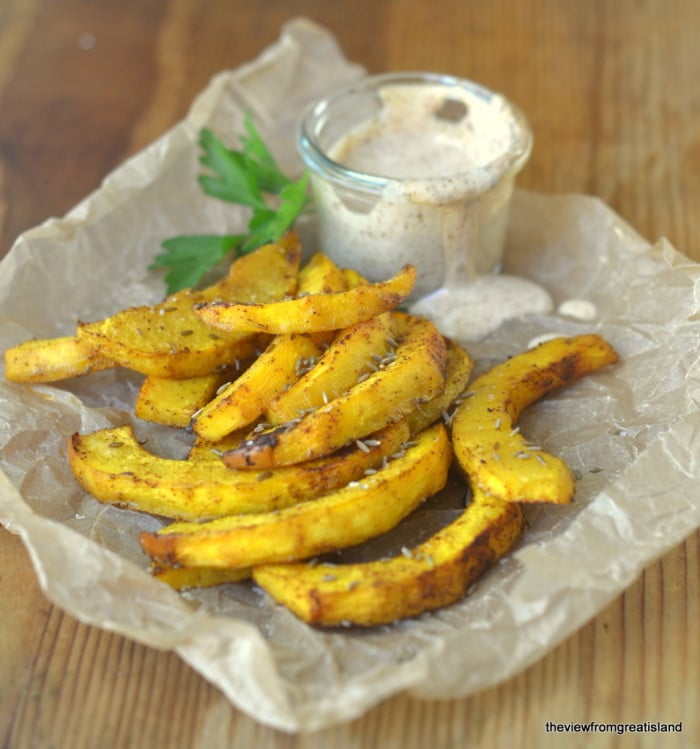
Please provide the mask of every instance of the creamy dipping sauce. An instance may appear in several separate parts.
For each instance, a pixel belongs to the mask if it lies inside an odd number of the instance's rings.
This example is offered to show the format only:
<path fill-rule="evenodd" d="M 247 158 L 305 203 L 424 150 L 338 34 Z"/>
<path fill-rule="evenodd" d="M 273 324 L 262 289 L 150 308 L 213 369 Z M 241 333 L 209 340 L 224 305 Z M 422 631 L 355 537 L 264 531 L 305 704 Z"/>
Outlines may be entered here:
<path fill-rule="evenodd" d="M 376 116 L 345 134 L 330 151 L 330 157 L 355 171 L 409 181 L 401 187 L 410 193 L 412 180 L 437 179 L 424 187 L 428 188 L 421 197 L 424 202 L 440 204 L 463 198 L 475 189 L 479 191 L 481 174 L 470 175 L 473 169 L 485 167 L 507 153 L 513 140 L 509 118 L 504 116 L 503 109 L 464 90 L 458 89 L 447 94 L 442 86 L 425 86 L 417 90 L 415 86 L 398 84 L 381 90 L 382 108 Z"/>
<path fill-rule="evenodd" d="M 432 318 L 446 334 L 469 341 L 485 336 L 509 317 L 552 309 L 548 293 L 526 281 L 496 275 L 501 269 L 509 208 L 515 177 L 530 152 L 531 134 L 521 114 L 502 97 L 463 80 L 406 74 L 411 80 L 403 81 L 400 74 L 369 78 L 365 93 L 361 84 L 334 98 L 318 108 L 316 122 L 302 128 L 301 152 L 311 169 L 322 249 L 340 265 L 353 267 L 370 280 L 387 279 L 406 263 L 416 264 L 418 279 L 411 300 L 414 310 Z M 317 142 L 303 136 L 316 125 Z"/>

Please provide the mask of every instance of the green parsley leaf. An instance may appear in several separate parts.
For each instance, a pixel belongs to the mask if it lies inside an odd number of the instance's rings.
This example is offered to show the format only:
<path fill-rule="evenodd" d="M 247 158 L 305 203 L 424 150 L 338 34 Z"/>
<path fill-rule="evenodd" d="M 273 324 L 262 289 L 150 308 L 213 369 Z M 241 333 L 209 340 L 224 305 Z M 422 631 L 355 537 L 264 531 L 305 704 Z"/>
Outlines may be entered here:
<path fill-rule="evenodd" d="M 208 129 L 203 129 L 200 134 L 200 145 L 204 152 L 200 159 L 200 163 L 211 170 L 215 175 L 199 175 L 198 181 L 205 194 L 230 202 L 253 207 L 265 207 L 256 176 L 244 154 L 230 150 Z"/>
<path fill-rule="evenodd" d="M 302 213 L 308 202 L 308 185 L 309 177 L 308 173 L 304 173 L 297 182 L 288 182 L 279 193 L 280 202 L 278 210 L 256 211 L 249 224 L 249 235 L 243 244 L 243 250 L 251 250 L 264 244 L 280 238 L 286 231 L 290 229 L 297 217 Z"/>
<path fill-rule="evenodd" d="M 245 116 L 245 127 L 248 135 L 241 136 L 241 142 L 243 146 L 243 153 L 250 164 L 254 165 L 258 180 L 258 184 L 261 191 L 278 195 L 284 187 L 289 184 L 289 179 L 282 173 L 256 129 L 248 112 Z"/>
<path fill-rule="evenodd" d="M 198 182 L 205 195 L 251 208 L 247 234 L 237 235 L 196 235 L 180 236 L 165 240 L 162 244 L 165 251 L 156 256 L 150 268 L 168 268 L 165 280 L 169 294 L 186 287 L 196 286 L 208 271 L 229 253 L 245 254 L 264 244 L 278 240 L 292 227 L 296 218 L 310 206 L 307 171 L 295 182 L 283 174 L 257 130 L 250 115 L 246 114 L 244 122 L 246 133 L 240 136 L 241 150 L 230 149 L 210 130 L 205 128 L 200 131 L 199 144 L 202 151 L 199 163 L 208 171 L 198 176 Z"/>
<path fill-rule="evenodd" d="M 169 294 L 181 289 L 196 286 L 207 272 L 226 256 L 231 251 L 241 245 L 246 235 L 193 235 L 191 236 L 180 236 L 165 240 L 162 244 L 166 251 L 157 255 L 149 269 L 166 268 L 170 269 L 165 278 Z"/>

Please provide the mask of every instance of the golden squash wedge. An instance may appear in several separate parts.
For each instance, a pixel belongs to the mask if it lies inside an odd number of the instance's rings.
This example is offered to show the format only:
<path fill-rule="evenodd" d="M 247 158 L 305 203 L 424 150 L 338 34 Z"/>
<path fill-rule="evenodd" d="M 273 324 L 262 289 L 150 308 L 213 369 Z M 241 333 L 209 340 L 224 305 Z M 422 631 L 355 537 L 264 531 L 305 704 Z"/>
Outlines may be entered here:
<path fill-rule="evenodd" d="M 437 420 L 442 418 L 448 424 L 451 418 L 450 410 L 459 399 L 467 386 L 473 367 L 473 360 L 466 350 L 450 339 L 445 339 L 447 352 L 447 360 L 444 386 L 441 392 L 430 399 L 422 399 L 414 401 L 414 407 L 408 414 L 406 418 L 411 434 L 416 434 Z"/>
<path fill-rule="evenodd" d="M 236 583 L 251 577 L 251 569 L 239 569 L 196 567 L 192 568 L 185 567 L 151 566 L 151 574 L 157 579 L 166 583 L 176 590 L 186 590 L 194 588 L 207 588 L 229 583 Z"/>
<path fill-rule="evenodd" d="M 281 424 L 297 418 L 308 410 L 320 407 L 349 390 L 363 376 L 367 377 L 374 371 L 378 370 L 381 363 L 392 351 L 390 313 L 383 313 L 340 332 L 315 365 L 290 387 L 271 400 L 265 411 L 266 420 L 271 424 Z"/>
<path fill-rule="evenodd" d="M 511 549 L 520 534 L 523 524 L 523 517 L 519 504 L 506 502 L 489 496 L 477 489 L 467 508 L 456 520 L 437 532 L 425 542 L 397 556 L 377 561 L 349 564 L 314 564 L 303 563 L 260 565 L 253 570 L 253 578 L 275 601 L 285 606 L 301 619 L 310 624 L 328 626 L 353 624 L 363 626 L 386 624 L 451 604 L 462 598 L 473 581 Z"/>
<path fill-rule="evenodd" d="M 238 370 L 234 367 L 221 369 L 202 376 L 178 379 L 150 376 L 145 378 L 139 390 L 134 406 L 134 413 L 140 419 L 175 427 L 188 427 L 194 415 L 214 398 L 220 388 L 239 376 L 241 365 Z"/>
<path fill-rule="evenodd" d="M 575 485 L 572 473 L 564 461 L 542 450 L 531 447 L 516 428 L 518 417 L 524 409 L 547 393 L 570 384 L 581 377 L 617 361 L 619 355 L 601 336 L 591 334 L 550 340 L 535 348 L 519 354 L 496 366 L 475 380 L 465 398 L 457 408 L 452 420 L 452 442 L 457 461 L 473 485 L 494 496 L 508 501 L 566 503 L 573 498 Z"/>
<path fill-rule="evenodd" d="M 362 285 L 367 284 L 370 282 L 357 271 L 352 268 L 344 268 L 343 273 L 345 277 L 348 289 L 352 289 L 356 287 Z"/>
<path fill-rule="evenodd" d="M 346 393 L 295 421 L 281 425 L 244 441 L 240 446 L 224 454 L 223 461 L 232 468 L 267 468 L 298 463 L 325 455 L 355 439 L 361 438 L 388 424 L 399 420 L 411 412 L 417 399 L 429 399 L 443 391 L 447 356 L 445 340 L 429 320 L 395 312 L 392 315 L 392 328 L 398 343 L 394 357 L 376 372 L 354 386 Z"/>
<path fill-rule="evenodd" d="M 155 533 L 143 532 L 140 537 L 141 545 L 155 563 L 170 566 L 244 568 L 266 563 L 304 559 L 327 551 L 350 546 L 389 530 L 424 500 L 444 487 L 451 458 L 449 439 L 444 425 L 438 424 L 417 436 L 415 443 L 377 472 L 317 499 L 274 512 L 226 517 L 204 523 L 177 523 L 169 525 Z"/>
<path fill-rule="evenodd" d="M 68 456 L 73 474 L 84 489 L 101 501 L 174 519 L 189 520 L 208 519 L 231 514 L 277 510 L 321 495 L 363 477 L 366 471 L 379 467 L 409 437 L 407 425 L 402 423 L 390 427 L 374 435 L 371 445 L 364 449 L 353 445 L 326 458 L 301 465 L 272 471 L 231 471 L 219 459 L 203 460 L 180 460 L 163 458 L 147 451 L 137 440 L 130 426 L 101 430 L 85 435 L 74 434 L 69 441 Z"/>
<path fill-rule="evenodd" d="M 5 375 L 7 380 L 19 383 L 47 383 L 80 376 L 115 367 L 115 363 L 103 355 L 88 343 L 72 335 L 46 339 L 31 339 L 5 350 Z"/>
<path fill-rule="evenodd" d="M 127 308 L 99 322 L 79 323 L 76 333 L 79 339 L 122 366 L 149 375 L 174 378 L 194 377 L 210 373 L 217 368 L 252 356 L 265 339 L 242 331 L 212 331 L 193 310 L 195 304 L 220 299 L 226 299 L 257 303 L 274 301 L 295 292 L 301 251 L 296 235 L 289 234 L 279 242 L 265 246 L 233 262 L 227 278 L 201 291 L 186 289 L 171 295 L 157 305 Z"/>
<path fill-rule="evenodd" d="M 416 272 L 414 266 L 407 265 L 388 281 L 370 284 L 360 284 L 345 291 L 334 293 L 317 293 L 269 303 L 239 303 L 222 301 L 196 304 L 195 311 L 210 327 L 224 331 L 254 331 L 272 334 L 302 332 L 315 332 L 340 330 L 395 308 L 407 299 L 415 283 Z"/>

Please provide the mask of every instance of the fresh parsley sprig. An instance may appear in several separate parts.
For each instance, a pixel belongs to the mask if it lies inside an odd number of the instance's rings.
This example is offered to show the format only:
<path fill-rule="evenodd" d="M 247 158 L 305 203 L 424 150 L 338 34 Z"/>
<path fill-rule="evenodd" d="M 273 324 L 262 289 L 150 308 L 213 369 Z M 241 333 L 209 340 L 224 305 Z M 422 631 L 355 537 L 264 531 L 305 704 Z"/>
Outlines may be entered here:
<path fill-rule="evenodd" d="M 230 149 L 210 130 L 205 128 L 200 131 L 199 144 L 202 151 L 200 163 L 208 172 L 198 175 L 198 183 L 206 195 L 251 208 L 247 233 L 220 235 L 207 234 L 178 236 L 162 241 L 164 251 L 156 256 L 150 268 L 167 268 L 165 280 L 169 294 L 186 287 L 195 287 L 207 272 L 231 252 L 239 256 L 264 244 L 278 240 L 294 223 L 297 217 L 309 207 L 308 173 L 304 172 L 298 180 L 291 180 L 282 173 L 254 125 L 248 113 L 245 118 L 245 134 L 240 136 L 241 150 Z"/>

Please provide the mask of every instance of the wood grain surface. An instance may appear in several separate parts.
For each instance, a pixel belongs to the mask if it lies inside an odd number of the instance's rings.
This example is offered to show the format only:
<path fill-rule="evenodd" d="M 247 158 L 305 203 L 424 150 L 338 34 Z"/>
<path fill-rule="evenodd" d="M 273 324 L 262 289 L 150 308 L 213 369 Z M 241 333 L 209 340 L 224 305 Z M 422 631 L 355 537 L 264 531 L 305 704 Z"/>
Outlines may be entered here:
<path fill-rule="evenodd" d="M 665 235 L 680 251 L 700 261 L 700 4 L 693 0 L 205 0 L 0 0 L 0 255 L 24 229 L 68 211 L 112 169 L 176 123 L 214 73 L 247 62 L 276 39 L 284 21 L 306 15 L 334 32 L 348 57 L 371 70 L 429 69 L 466 76 L 505 93 L 527 112 L 536 136 L 535 150 L 519 184 L 540 191 L 599 195 L 651 242 Z M 463 700 L 421 701 L 398 694 L 354 721 L 316 734 L 288 735 L 260 725 L 230 705 L 223 696 L 172 653 L 159 652 L 81 623 L 50 604 L 40 590 L 21 540 L 0 528 L 0 747 L 69 747 L 73 749 L 161 747 L 331 749 L 461 749 L 465 747 L 700 747 L 700 533 L 694 534 L 644 571 L 636 582 L 589 623 L 523 673 L 501 685 Z M 683 722 L 681 735 L 604 733 L 588 737 L 546 733 L 545 722 Z"/>

